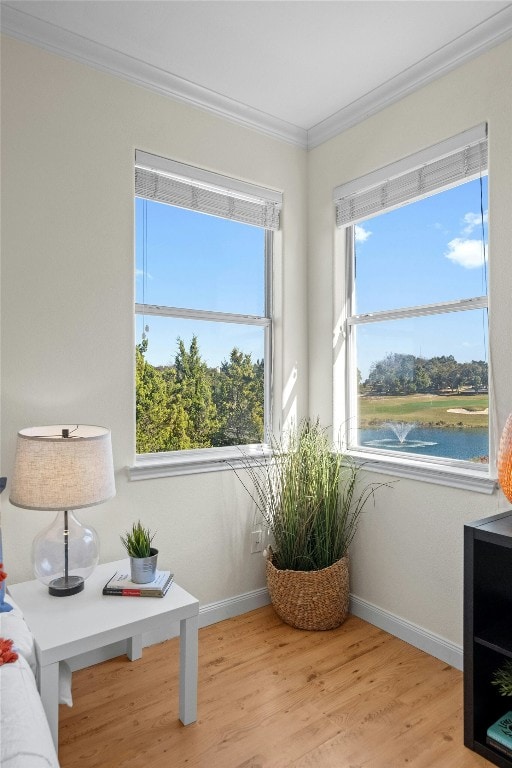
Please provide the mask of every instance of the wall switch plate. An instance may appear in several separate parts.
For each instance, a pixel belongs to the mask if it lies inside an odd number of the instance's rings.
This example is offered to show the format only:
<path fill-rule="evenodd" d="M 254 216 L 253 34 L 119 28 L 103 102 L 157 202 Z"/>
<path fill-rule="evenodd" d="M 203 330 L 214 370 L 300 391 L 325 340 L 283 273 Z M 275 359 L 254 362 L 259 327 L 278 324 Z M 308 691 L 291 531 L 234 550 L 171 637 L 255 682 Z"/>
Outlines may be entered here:
<path fill-rule="evenodd" d="M 263 541 L 263 531 L 259 529 L 251 532 L 250 537 L 250 541 L 251 547 L 249 552 L 254 553 L 262 552 L 264 548 Z"/>

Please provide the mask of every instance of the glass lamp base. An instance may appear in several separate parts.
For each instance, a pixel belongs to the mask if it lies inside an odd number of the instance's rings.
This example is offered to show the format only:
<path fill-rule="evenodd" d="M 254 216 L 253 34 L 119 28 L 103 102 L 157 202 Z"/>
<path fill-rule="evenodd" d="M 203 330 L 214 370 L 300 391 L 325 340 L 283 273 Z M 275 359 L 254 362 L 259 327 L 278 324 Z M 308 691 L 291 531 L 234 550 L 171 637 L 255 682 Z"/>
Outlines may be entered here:
<path fill-rule="evenodd" d="M 38 534 L 34 540 L 32 552 L 35 577 L 48 587 L 51 595 L 64 596 L 76 594 L 84 589 L 84 582 L 92 573 L 99 560 L 99 541 L 95 530 L 81 524 L 71 511 L 58 512 L 52 524 Z"/>
<path fill-rule="evenodd" d="M 53 580 L 49 583 L 49 594 L 53 596 L 67 596 L 79 593 L 84 590 L 84 579 L 79 576 L 72 575 L 67 577 L 60 577 Z"/>

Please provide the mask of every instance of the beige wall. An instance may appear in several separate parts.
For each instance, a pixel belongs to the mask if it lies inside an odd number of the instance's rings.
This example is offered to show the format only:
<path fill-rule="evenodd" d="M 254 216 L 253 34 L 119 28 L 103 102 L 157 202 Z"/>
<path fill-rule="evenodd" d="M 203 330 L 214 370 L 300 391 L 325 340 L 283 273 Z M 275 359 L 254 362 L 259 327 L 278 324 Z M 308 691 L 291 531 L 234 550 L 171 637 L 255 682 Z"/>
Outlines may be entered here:
<path fill-rule="evenodd" d="M 334 316 L 333 279 L 336 255 L 332 188 L 485 121 L 489 123 L 490 173 L 490 341 L 496 400 L 496 421 L 500 430 L 512 405 L 512 357 L 509 350 L 512 333 L 512 264 L 510 246 L 512 239 L 512 43 L 508 42 L 431 84 L 309 153 L 309 276 L 310 412 L 329 424 L 332 408 L 333 320 Z M 458 644 L 462 643 L 462 548 L 464 523 L 506 509 L 507 505 L 500 491 L 488 496 L 401 478 L 394 486 L 379 493 L 377 504 L 365 513 L 352 552 L 352 593 L 391 613 Z M 373 480 L 385 480 L 385 476 L 373 475 Z"/>
<path fill-rule="evenodd" d="M 139 515 L 158 531 L 158 545 L 181 583 L 206 603 L 258 588 L 264 584 L 263 560 L 247 553 L 253 511 L 230 471 L 129 483 L 124 467 L 132 462 L 134 437 L 133 336 L 133 150 L 138 148 L 284 191 L 283 229 L 277 237 L 275 387 L 276 422 L 291 413 L 319 415 L 324 423 L 331 424 L 334 237 L 333 187 L 486 120 L 490 129 L 490 247 L 491 341 L 499 427 L 511 409 L 512 263 L 509 253 L 512 240 L 511 42 L 496 48 L 309 153 L 95 71 L 6 38 L 2 47 L 2 473 L 11 473 L 16 431 L 24 426 L 63 421 L 105 424 L 112 428 L 118 497 L 83 514 L 100 532 L 103 561 L 122 556 L 118 534 Z M 361 598 L 458 644 L 462 638 L 462 523 L 506 508 L 501 493 L 488 496 L 402 479 L 381 494 L 376 506 L 365 513 L 352 553 L 352 591 Z M 49 516 L 15 509 L 3 500 L 2 523 L 12 581 L 31 578 L 30 543 Z M 309 196 L 309 229 L 305 224 Z"/>
<path fill-rule="evenodd" d="M 134 461 L 134 325 L 133 165 L 135 148 L 284 191 L 283 228 L 276 238 L 275 280 L 276 292 L 276 338 L 275 351 L 276 421 L 280 423 L 283 385 L 298 371 L 284 408 L 305 414 L 307 407 L 307 345 L 305 267 L 306 245 L 306 153 L 299 149 L 26 44 L 2 38 L 2 389 L 2 473 L 11 474 L 16 431 L 30 425 L 79 422 L 111 426 L 118 497 L 110 502 L 83 512 L 81 518 L 95 526 L 100 534 L 102 562 L 124 556 L 118 537 L 139 516 L 158 533 L 155 541 L 161 552 L 161 566 L 173 568 L 180 583 L 205 604 L 264 586 L 264 558 L 248 553 L 253 510 L 231 471 L 174 478 L 129 482 L 124 468 Z M 30 549 L 34 535 L 53 515 L 17 509 L 3 501 L 2 524 L 9 576 L 14 581 L 31 578 Z"/>

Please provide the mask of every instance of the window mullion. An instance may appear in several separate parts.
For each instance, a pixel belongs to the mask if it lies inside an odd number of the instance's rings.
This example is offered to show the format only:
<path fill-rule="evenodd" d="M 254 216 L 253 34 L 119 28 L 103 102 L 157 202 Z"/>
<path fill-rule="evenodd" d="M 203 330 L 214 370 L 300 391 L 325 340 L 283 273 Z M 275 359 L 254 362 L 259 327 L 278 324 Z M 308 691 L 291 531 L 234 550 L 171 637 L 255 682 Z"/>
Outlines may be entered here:
<path fill-rule="evenodd" d="M 347 360 L 345 388 L 347 403 L 347 414 L 357 415 L 357 419 L 349 418 L 346 423 L 346 448 L 357 441 L 358 403 L 358 388 L 357 379 L 354 383 L 352 372 L 357 369 L 356 341 L 355 337 L 356 329 L 349 324 L 355 304 L 356 267 L 355 256 L 355 235 L 354 226 L 346 228 L 346 252 L 347 256 L 346 283 L 348 289 L 346 310 L 348 315 L 346 320 L 345 339 Z"/>
<path fill-rule="evenodd" d="M 264 349 L 264 441 L 269 443 L 272 430 L 272 418 L 273 406 L 272 402 L 273 362 L 273 326 L 270 319 L 265 326 Z M 268 230 L 265 233 L 265 310 L 266 319 L 273 317 L 273 233 Z"/>
<path fill-rule="evenodd" d="M 271 319 L 268 317 L 230 313 L 217 312 L 206 310 L 199 310 L 184 308 L 180 308 L 157 305 L 153 305 L 135 304 L 135 310 L 136 314 L 202 320 L 249 325 L 253 325 L 263 327 L 270 325 Z"/>
<path fill-rule="evenodd" d="M 347 318 L 347 325 L 355 325 L 389 321 L 399 319 L 403 319 L 470 310 L 486 308 L 488 304 L 487 296 L 481 296 L 472 298 L 459 300 L 448 302 L 443 302 L 404 308 L 393 310 L 386 310 L 370 313 L 352 316 Z"/>

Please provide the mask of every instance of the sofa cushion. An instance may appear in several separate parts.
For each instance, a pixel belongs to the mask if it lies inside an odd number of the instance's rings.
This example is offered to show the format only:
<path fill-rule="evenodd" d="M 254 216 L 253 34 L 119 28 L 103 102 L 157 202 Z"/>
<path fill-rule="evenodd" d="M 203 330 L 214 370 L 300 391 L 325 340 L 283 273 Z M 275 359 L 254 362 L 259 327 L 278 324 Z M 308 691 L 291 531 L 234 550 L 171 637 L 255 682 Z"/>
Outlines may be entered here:
<path fill-rule="evenodd" d="M 13 650 L 24 657 L 28 663 L 34 675 L 37 675 L 37 668 L 36 655 L 33 637 L 20 609 L 11 596 L 7 595 L 5 599 L 12 606 L 12 610 L 8 613 L 0 613 L 0 637 L 12 639 L 13 643 Z M 73 706 L 72 695 L 72 674 L 71 669 L 67 663 L 63 661 L 59 666 L 59 703 L 69 706 Z"/>
<path fill-rule="evenodd" d="M 0 763 L 3 768 L 59 768 L 58 760 L 48 724 L 32 672 L 26 660 L 21 655 L 17 661 L 0 667 L 0 716 L 1 728 Z"/>
<path fill-rule="evenodd" d="M 5 599 L 14 609 L 7 613 L 0 613 L 0 637 L 11 639 L 13 642 L 13 650 L 24 657 L 28 663 L 33 673 L 36 674 L 36 657 L 33 637 L 23 617 L 23 613 L 8 594 Z"/>

